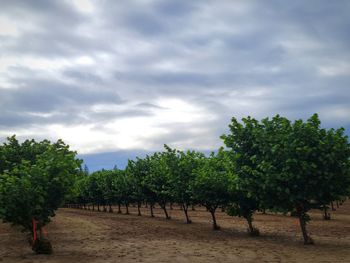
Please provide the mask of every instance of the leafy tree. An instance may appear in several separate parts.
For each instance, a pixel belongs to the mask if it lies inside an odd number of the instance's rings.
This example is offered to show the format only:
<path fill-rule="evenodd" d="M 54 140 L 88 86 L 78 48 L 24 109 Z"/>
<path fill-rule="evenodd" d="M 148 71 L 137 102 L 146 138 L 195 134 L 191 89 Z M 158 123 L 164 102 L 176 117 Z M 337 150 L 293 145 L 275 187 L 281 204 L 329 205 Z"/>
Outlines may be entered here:
<path fill-rule="evenodd" d="M 95 210 L 95 205 L 97 205 L 97 211 L 101 211 L 100 207 L 101 205 L 105 205 L 104 190 L 103 183 L 101 179 L 101 173 L 104 171 L 96 171 L 91 174 L 88 178 L 88 186 L 89 200 L 91 200 L 93 206 L 93 210 Z"/>
<path fill-rule="evenodd" d="M 279 211 L 288 212 L 296 211 L 300 224 L 305 244 L 312 244 L 313 240 L 309 236 L 305 226 L 310 219 L 308 211 L 313 208 L 319 208 L 334 198 L 346 193 L 349 186 L 349 146 L 347 137 L 343 135 L 343 130 L 329 131 L 320 128 L 320 122 L 316 114 L 305 122 L 298 120 L 292 123 L 287 119 L 277 115 L 271 120 L 267 118 L 259 122 L 251 118 L 243 119 L 243 125 L 238 125 L 234 119 L 230 126 L 231 134 L 225 138 L 231 139 L 229 146 L 237 153 L 238 163 L 246 161 L 246 170 L 251 171 L 252 178 L 256 174 L 255 183 L 249 184 L 254 186 L 261 185 L 257 188 L 256 195 L 266 207 Z M 240 136 L 247 133 L 247 136 Z"/>
<path fill-rule="evenodd" d="M 109 208 L 109 210 L 107 210 L 111 213 L 113 212 L 112 205 L 114 203 L 115 199 L 115 184 L 116 178 L 118 175 L 118 169 L 114 169 L 112 170 L 105 170 L 105 171 L 102 178 L 103 182 L 102 185 L 104 193 L 104 197 L 105 201 Z"/>
<path fill-rule="evenodd" d="M 149 171 L 144 179 L 144 184 L 147 188 L 147 196 L 151 202 L 152 207 L 152 201 L 158 202 L 158 203 L 163 210 L 165 215 L 166 219 L 170 219 L 169 215 L 166 208 L 166 204 L 172 200 L 171 189 L 170 176 L 170 172 L 166 162 L 166 157 L 164 153 L 156 153 L 148 159 L 149 163 Z"/>
<path fill-rule="evenodd" d="M 122 213 L 121 209 L 121 205 L 125 204 L 124 203 L 124 196 L 125 196 L 124 192 L 125 192 L 123 188 L 124 188 L 124 180 L 123 176 L 124 176 L 122 171 L 117 169 L 114 169 L 113 176 L 111 182 L 112 185 L 111 192 L 113 202 L 117 204 L 118 206 L 118 214 Z"/>
<path fill-rule="evenodd" d="M 24 230 L 32 233 L 34 238 L 39 237 L 33 241 L 33 249 L 38 253 L 47 253 L 51 252 L 51 244 L 42 235 L 42 227 L 50 222 L 50 217 L 55 216 L 55 211 L 62 203 L 71 186 L 74 182 L 74 175 L 78 172 L 81 162 L 80 160 L 76 159 L 76 153 L 69 150 L 69 146 L 65 145 L 63 141 L 59 140 L 52 144 L 48 141 L 36 142 L 33 140 L 26 140 L 21 145 L 13 135 L 4 145 L 0 146 L 0 152 L 2 163 L 0 173 L 0 217 L 6 222 L 21 226 Z M 37 237 L 36 226 L 40 234 Z"/>
<path fill-rule="evenodd" d="M 121 171 L 118 177 L 119 181 L 118 179 L 119 192 L 121 196 L 121 199 L 126 208 L 126 214 L 129 214 L 129 206 L 133 201 L 133 189 L 131 177 L 124 171 Z"/>
<path fill-rule="evenodd" d="M 141 167 L 143 176 L 141 182 L 141 188 L 145 198 L 144 201 L 148 204 L 150 209 L 151 217 L 154 217 L 153 209 L 155 204 L 157 201 L 157 194 L 153 189 L 152 184 L 150 184 L 151 179 L 150 181 L 151 174 L 150 176 L 151 170 L 151 157 L 147 155 L 144 159 L 137 159 L 137 161 Z"/>
<path fill-rule="evenodd" d="M 242 119 L 243 124 L 239 122 L 233 117 L 229 126 L 231 133 L 228 135 L 222 135 L 221 137 L 229 151 L 227 154 L 228 161 L 226 166 L 230 172 L 231 170 L 234 179 L 230 189 L 231 195 L 231 201 L 227 209 L 227 213 L 232 216 L 236 216 L 243 217 L 247 220 L 250 234 L 254 236 L 259 234 L 259 230 L 252 225 L 253 217 L 254 212 L 261 208 L 261 200 L 265 193 L 261 176 L 262 172 L 258 165 L 262 162 L 263 155 L 261 151 L 261 146 L 260 142 L 261 138 L 261 125 L 255 120 L 249 117 Z"/>
<path fill-rule="evenodd" d="M 195 179 L 194 171 L 198 169 L 202 164 L 204 160 L 204 155 L 201 153 L 193 151 L 189 151 L 185 152 L 181 151 L 176 151 L 165 145 L 166 150 L 167 162 L 171 176 L 170 175 L 170 179 L 172 194 L 174 201 L 181 205 L 182 209 L 184 212 L 187 224 L 193 222 L 189 219 L 188 212 L 188 208 L 195 203 L 191 186 L 191 182 Z"/>
<path fill-rule="evenodd" d="M 350 193 L 349 188 L 350 173 L 349 164 L 350 149 L 348 139 L 344 134 L 344 129 L 342 128 L 336 130 L 332 129 L 328 130 L 323 129 L 319 130 L 321 142 L 319 146 L 319 161 L 318 165 L 319 169 L 318 173 L 322 173 L 323 180 L 317 185 L 322 191 L 318 191 L 318 196 L 315 198 L 324 211 L 324 219 L 330 219 L 330 214 L 327 213 L 328 206 L 331 202 L 341 200 Z"/>
<path fill-rule="evenodd" d="M 143 183 L 146 176 L 149 171 L 149 167 L 147 161 L 139 158 L 138 157 L 135 161 L 129 160 L 126 169 L 126 173 L 127 173 L 129 178 L 130 178 L 132 190 L 132 198 L 137 204 L 138 211 L 138 215 L 141 216 L 141 210 L 140 210 L 142 202 L 147 199 L 146 198 L 146 190 Z"/>
<path fill-rule="evenodd" d="M 84 173 L 82 169 L 80 169 L 80 170 L 76 177 L 75 178 L 73 187 L 71 187 L 70 192 L 66 195 L 65 202 L 67 204 L 73 204 L 78 207 L 81 208 L 87 209 L 87 204 L 89 203 L 88 182 L 88 175 Z"/>
<path fill-rule="evenodd" d="M 225 167 L 225 157 L 221 148 L 216 156 L 213 152 L 205 161 L 203 165 L 197 169 L 195 173 L 196 177 L 192 183 L 192 188 L 194 199 L 199 203 L 206 207 L 210 213 L 212 217 L 213 223 L 213 229 L 216 230 L 220 228 L 217 224 L 215 215 L 216 209 L 220 206 L 225 206 L 229 203 L 230 199 L 230 194 L 229 189 L 232 182 L 232 178 L 229 173 Z"/>

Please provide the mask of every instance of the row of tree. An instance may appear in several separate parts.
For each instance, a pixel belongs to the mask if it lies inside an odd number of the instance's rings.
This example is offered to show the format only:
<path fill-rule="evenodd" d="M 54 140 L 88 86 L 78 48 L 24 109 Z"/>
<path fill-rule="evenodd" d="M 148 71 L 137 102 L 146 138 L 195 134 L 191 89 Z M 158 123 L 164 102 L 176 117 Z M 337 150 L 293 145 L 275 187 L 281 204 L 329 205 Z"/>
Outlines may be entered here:
<path fill-rule="evenodd" d="M 20 144 L 14 136 L 0 146 L 0 217 L 3 221 L 22 226 L 25 231 L 31 232 L 33 248 L 38 253 L 51 252 L 51 247 L 48 241 L 44 239 L 41 231 L 65 199 L 79 206 L 90 204 L 112 208 L 112 204 L 129 206 L 132 202 L 139 207 L 145 202 L 149 205 L 151 212 L 156 202 L 164 210 L 165 216 L 169 218 L 166 204 L 175 202 L 181 205 L 184 212 L 187 224 L 191 222 L 188 213 L 189 206 L 201 204 L 212 214 L 214 230 L 218 228 L 216 222 L 215 213 L 218 207 L 223 207 L 229 215 L 247 218 L 250 232 L 255 235 L 259 233 L 252 225 L 253 215 L 256 210 L 267 210 L 295 213 L 299 218 L 305 244 L 313 243 L 306 230 L 306 224 L 309 220 L 308 211 L 313 208 L 322 208 L 326 215 L 329 203 L 349 195 L 350 177 L 350 146 L 343 129 L 321 129 L 319 118 L 315 115 L 305 122 L 301 120 L 292 122 L 285 118 L 278 116 L 260 121 L 250 118 L 243 119 L 240 123 L 233 117 L 230 126 L 230 133 L 222 137 L 226 146 L 207 157 L 202 153 L 194 151 L 178 151 L 165 146 L 165 151 L 129 162 L 125 170 L 99 171 L 87 176 L 81 169 L 81 162 L 62 140 L 52 143 L 46 140 L 39 142 L 29 139 Z"/>
<path fill-rule="evenodd" d="M 221 149 L 207 157 L 202 153 L 194 151 L 185 152 L 172 149 L 165 145 L 165 150 L 146 157 L 129 161 L 125 170 L 104 170 L 80 176 L 76 181 L 68 201 L 78 206 L 85 206 L 89 204 L 112 211 L 112 205 L 125 205 L 127 210 L 131 203 L 137 204 L 139 216 L 141 203 L 148 203 L 152 217 L 153 208 L 156 203 L 163 209 L 165 216 L 169 218 L 166 204 L 177 203 L 182 207 L 187 223 L 191 222 L 188 213 L 189 206 L 200 204 L 205 207 L 212 216 L 214 229 L 218 229 L 215 216 L 216 211 L 220 206 L 230 215 L 243 217 L 248 221 L 249 230 L 252 235 L 258 235 L 259 231 L 252 224 L 254 212 L 258 210 L 268 210 L 286 213 L 290 212 L 298 216 L 305 244 L 313 243 L 306 230 L 306 225 L 310 218 L 307 211 L 314 208 L 323 209 L 326 215 L 329 203 L 335 200 L 339 200 L 349 195 L 350 185 L 350 145 L 343 129 L 322 129 L 316 114 L 305 122 L 301 120 L 292 122 L 278 115 L 271 119 L 267 118 L 259 121 L 249 117 L 238 122 L 234 117 L 229 125 L 230 133 L 221 137 L 226 147 Z"/>

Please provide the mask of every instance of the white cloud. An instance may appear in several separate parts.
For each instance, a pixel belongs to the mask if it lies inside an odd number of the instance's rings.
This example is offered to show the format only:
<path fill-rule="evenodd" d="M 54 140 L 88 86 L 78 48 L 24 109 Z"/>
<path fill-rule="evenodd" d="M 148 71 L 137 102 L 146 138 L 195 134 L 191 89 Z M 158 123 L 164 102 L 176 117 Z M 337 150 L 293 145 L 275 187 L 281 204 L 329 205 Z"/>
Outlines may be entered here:
<path fill-rule="evenodd" d="M 318 67 L 319 72 L 321 75 L 333 77 L 331 76 L 350 76 L 350 64 L 346 62 L 344 63 L 335 61 L 333 64 L 329 65 L 322 65 Z"/>
<path fill-rule="evenodd" d="M 80 56 L 82 57 L 78 57 L 77 60 L 76 58 L 74 62 L 79 65 L 93 65 L 95 63 L 94 59 L 89 56 Z"/>
<path fill-rule="evenodd" d="M 0 36 L 15 37 L 19 36 L 19 30 L 16 24 L 15 20 L 9 19 L 10 18 L 0 16 Z"/>
<path fill-rule="evenodd" d="M 91 1 L 89 0 L 72 0 L 73 3 L 76 9 L 77 8 L 80 12 L 87 13 L 92 13 L 94 11 L 94 7 Z"/>
<path fill-rule="evenodd" d="M 29 56 L 2 56 L 0 59 L 0 72 L 11 72 L 10 67 L 21 67 L 33 70 L 56 71 L 61 70 L 71 65 L 71 64 L 67 59 L 63 58 L 51 59 L 49 58 Z"/>

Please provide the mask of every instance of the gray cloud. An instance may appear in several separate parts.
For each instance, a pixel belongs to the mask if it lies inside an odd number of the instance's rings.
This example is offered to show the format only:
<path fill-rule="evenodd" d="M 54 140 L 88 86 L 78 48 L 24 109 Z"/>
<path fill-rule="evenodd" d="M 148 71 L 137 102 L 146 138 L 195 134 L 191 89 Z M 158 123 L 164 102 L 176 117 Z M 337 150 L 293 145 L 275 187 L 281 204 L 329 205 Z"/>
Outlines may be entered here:
<path fill-rule="evenodd" d="M 232 116 L 242 117 L 248 115 L 260 118 L 278 113 L 291 118 L 306 118 L 318 111 L 325 127 L 350 126 L 350 54 L 349 50 L 350 4 L 347 0 L 331 1 L 321 0 L 282 2 L 273 0 L 265 1 L 230 1 L 226 0 L 186 1 L 105 1 L 89 0 L 93 8 L 87 12 L 66 1 L 5 1 L 1 3 L 0 20 L 12 25 L 0 25 L 0 118 L 1 136 L 17 131 L 22 137 L 35 132 L 38 126 L 43 127 L 40 136 L 50 137 L 61 136 L 83 152 L 99 152 L 130 148 L 148 151 L 160 149 L 164 143 L 186 148 L 213 149 L 221 144 L 218 136 L 227 131 L 228 122 Z M 60 125 L 68 131 L 55 134 L 49 127 L 54 124 Z M 80 138 L 81 129 L 87 129 Z"/>

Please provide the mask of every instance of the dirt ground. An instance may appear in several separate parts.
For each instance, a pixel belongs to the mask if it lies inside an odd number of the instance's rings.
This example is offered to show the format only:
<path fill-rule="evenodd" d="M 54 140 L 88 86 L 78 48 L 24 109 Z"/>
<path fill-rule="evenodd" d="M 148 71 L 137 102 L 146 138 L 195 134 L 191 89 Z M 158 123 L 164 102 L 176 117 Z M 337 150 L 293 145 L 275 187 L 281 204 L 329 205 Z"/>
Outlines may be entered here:
<path fill-rule="evenodd" d="M 316 243 L 314 246 L 303 246 L 299 226 L 296 219 L 288 216 L 269 214 L 265 215 L 257 214 L 254 223 L 261 231 L 261 237 L 248 237 L 246 230 L 246 222 L 242 219 L 230 217 L 218 211 L 218 224 L 222 227 L 218 232 L 211 229 L 210 214 L 202 208 L 196 208 L 196 211 L 190 211 L 190 215 L 194 223 L 189 225 L 185 224 L 183 213 L 177 208 L 170 210 L 171 220 L 165 220 L 161 209 L 156 209 L 155 218 L 150 218 L 148 209 L 143 208 L 143 217 L 137 216 L 136 208 L 130 208 L 131 215 L 70 209 L 60 209 L 47 229 L 54 248 L 54 255 L 34 255 L 28 245 L 25 235 L 16 228 L 11 227 L 7 224 L 0 224 L 0 263 L 26 263 L 37 262 L 41 263 L 98 262 L 205 262 L 295 262 L 350 262 L 350 200 L 332 213 L 332 221 L 323 221 L 321 211 L 315 211 L 311 213 L 312 221 L 307 227 Z"/>

